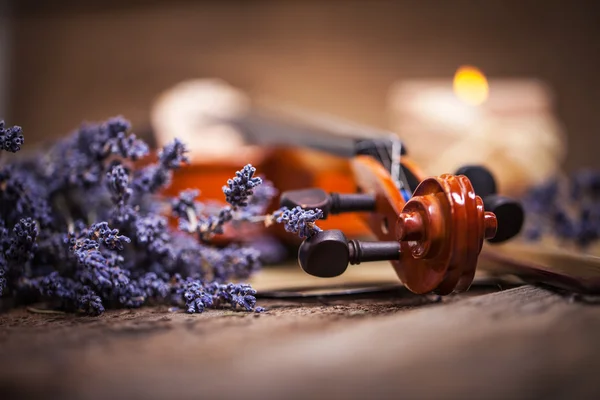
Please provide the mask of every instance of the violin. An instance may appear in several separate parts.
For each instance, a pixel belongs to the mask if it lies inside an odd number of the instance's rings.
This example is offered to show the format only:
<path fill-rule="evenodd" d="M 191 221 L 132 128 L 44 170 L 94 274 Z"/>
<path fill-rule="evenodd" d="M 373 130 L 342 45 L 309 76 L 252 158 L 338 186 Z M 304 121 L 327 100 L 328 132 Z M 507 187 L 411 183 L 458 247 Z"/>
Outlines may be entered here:
<path fill-rule="evenodd" d="M 348 240 L 342 231 L 337 229 L 324 230 L 305 240 L 299 248 L 298 259 L 303 270 L 312 275 L 322 277 L 333 277 L 342 274 L 349 264 L 385 260 L 390 261 L 398 277 L 409 290 L 418 294 L 434 292 L 441 295 L 467 290 L 474 279 L 478 258 L 485 240 L 495 243 L 505 242 L 518 234 L 524 221 L 524 212 L 518 201 L 496 194 L 492 175 L 482 166 L 468 166 L 454 174 L 425 178 L 398 158 L 399 166 L 405 177 L 400 183 L 383 163 L 369 155 L 358 155 L 352 161 L 353 174 L 360 192 L 353 194 L 328 193 L 318 188 L 283 192 L 280 205 L 289 207 L 320 208 L 326 217 L 330 214 L 362 211 L 364 220 L 378 241 Z M 414 182 L 409 184 L 408 173 Z"/>
<path fill-rule="evenodd" d="M 466 166 L 455 174 L 428 178 L 409 160 L 407 149 L 395 134 L 368 135 L 369 130 L 329 120 L 301 119 L 283 121 L 279 116 L 259 111 L 255 111 L 236 120 L 238 128 L 247 132 L 250 137 L 260 131 L 260 141 L 272 143 L 295 140 L 294 145 L 313 148 L 348 159 L 356 191 L 349 193 L 332 192 L 321 187 L 288 190 L 281 193 L 279 205 L 290 208 L 321 209 L 326 220 L 332 216 L 356 213 L 377 241 L 349 240 L 343 230 L 326 228 L 300 244 L 298 259 L 303 270 L 312 275 L 322 277 L 333 277 L 342 274 L 349 264 L 385 260 L 390 261 L 402 283 L 410 290 L 416 293 L 434 292 L 444 294 L 468 289 L 474 277 L 479 253 L 485 239 L 498 243 L 508 240 L 518 234 L 524 221 L 524 212 L 518 201 L 496 194 L 495 180 L 488 170 L 480 166 Z M 345 136 L 331 134 L 336 130 L 346 132 Z M 353 130 L 362 136 L 347 134 Z"/>

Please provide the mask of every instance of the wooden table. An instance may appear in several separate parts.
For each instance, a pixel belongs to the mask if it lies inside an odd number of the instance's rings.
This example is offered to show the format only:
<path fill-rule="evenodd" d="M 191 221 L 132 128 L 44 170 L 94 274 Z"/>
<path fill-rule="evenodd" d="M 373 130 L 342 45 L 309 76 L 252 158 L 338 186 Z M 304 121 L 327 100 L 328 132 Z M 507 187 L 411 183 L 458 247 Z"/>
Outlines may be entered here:
<path fill-rule="evenodd" d="M 260 300 L 270 310 L 263 315 L 214 309 L 197 315 L 169 311 L 167 307 L 109 311 L 97 318 L 57 314 L 36 314 L 21 308 L 0 315 L 0 398 L 169 399 L 258 399 L 262 398 L 321 399 L 403 398 L 410 399 L 475 399 L 600 398 L 600 380 L 595 375 L 600 369 L 600 307 L 548 289 L 524 286 L 509 289 L 488 285 L 475 287 L 465 294 L 445 297 L 411 295 L 405 290 L 365 298 L 288 300 Z M 285 282 L 297 284 L 323 284 L 324 280 L 308 277 L 293 267 L 267 269 L 255 282 L 255 286 L 265 290 L 279 287 Z M 395 281 L 390 267 L 379 264 L 353 269 L 343 282 L 367 279 Z"/>

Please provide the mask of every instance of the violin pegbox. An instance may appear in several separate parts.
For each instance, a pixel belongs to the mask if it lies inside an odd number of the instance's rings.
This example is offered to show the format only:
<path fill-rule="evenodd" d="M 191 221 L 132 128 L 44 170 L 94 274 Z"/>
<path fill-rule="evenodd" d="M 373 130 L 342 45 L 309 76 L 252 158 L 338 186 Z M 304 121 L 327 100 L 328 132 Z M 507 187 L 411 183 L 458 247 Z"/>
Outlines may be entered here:
<path fill-rule="evenodd" d="M 368 216 L 367 220 L 376 236 L 383 241 L 396 240 L 400 245 L 401 250 L 398 259 L 390 260 L 398 276 L 408 289 L 416 293 L 434 292 L 444 294 L 468 289 L 474 277 L 477 261 L 484 239 L 489 239 L 495 236 L 497 228 L 497 219 L 493 213 L 485 211 L 483 201 L 475 192 L 468 178 L 464 176 L 444 175 L 423 180 L 415 190 L 412 197 L 408 202 L 404 202 L 386 171 L 370 159 L 358 157 L 353 161 L 353 168 L 358 185 L 363 191 L 367 191 L 375 195 L 377 207 L 375 212 Z M 395 221 L 395 226 L 390 226 L 390 221 Z"/>
<path fill-rule="evenodd" d="M 298 260 L 301 266 L 307 273 L 321 277 L 331 277 L 341 275 L 349 264 L 382 260 L 390 261 L 403 284 L 412 292 L 422 294 L 433 292 L 443 295 L 468 289 L 474 279 L 478 258 L 485 240 L 491 241 L 498 233 L 498 220 L 494 212 L 487 211 L 482 198 L 477 195 L 469 178 L 463 175 L 453 175 L 447 174 L 422 180 L 408 201 L 403 197 L 388 171 L 379 162 L 368 156 L 356 156 L 352 163 L 354 175 L 359 191 L 357 195 L 335 195 L 319 194 L 313 189 L 282 195 L 282 201 L 309 206 L 324 204 L 325 208 L 342 212 L 360 208 L 364 211 L 363 217 L 378 240 L 373 242 L 347 239 L 341 231 L 335 230 L 322 231 L 305 240 L 300 247 Z M 337 196 L 348 196 L 347 204 L 353 204 L 353 207 L 338 207 Z M 496 193 L 488 193 L 487 197 L 495 199 Z"/>

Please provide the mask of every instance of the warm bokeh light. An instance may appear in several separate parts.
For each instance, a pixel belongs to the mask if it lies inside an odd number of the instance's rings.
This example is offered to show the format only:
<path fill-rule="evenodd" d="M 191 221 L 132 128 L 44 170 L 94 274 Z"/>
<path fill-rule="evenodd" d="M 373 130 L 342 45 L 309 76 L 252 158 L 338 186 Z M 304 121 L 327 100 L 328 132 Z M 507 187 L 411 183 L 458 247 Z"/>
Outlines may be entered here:
<path fill-rule="evenodd" d="M 488 82 L 484 74 L 477 68 L 470 66 L 462 66 L 456 72 L 453 83 L 454 91 L 457 97 L 467 104 L 475 106 L 485 102 L 489 94 L 489 87 Z"/>

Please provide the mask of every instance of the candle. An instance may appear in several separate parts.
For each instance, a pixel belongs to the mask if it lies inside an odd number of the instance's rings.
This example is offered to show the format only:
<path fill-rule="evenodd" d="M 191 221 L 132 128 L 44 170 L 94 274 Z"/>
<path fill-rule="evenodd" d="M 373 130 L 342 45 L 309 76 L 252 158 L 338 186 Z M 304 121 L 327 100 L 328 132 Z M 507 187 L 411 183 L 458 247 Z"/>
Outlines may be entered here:
<path fill-rule="evenodd" d="M 566 141 L 560 124 L 552 112 L 553 102 L 552 94 L 548 87 L 538 80 L 530 79 L 495 79 L 488 81 L 480 71 L 472 67 L 461 67 L 453 79 L 435 79 L 404 81 L 394 85 L 391 89 L 388 102 L 392 128 L 403 139 L 411 156 L 428 174 L 435 175 L 454 172 L 463 165 L 478 164 L 488 167 L 497 179 L 499 190 L 509 195 L 521 195 L 528 187 L 540 183 L 558 173 L 566 151 Z"/>

